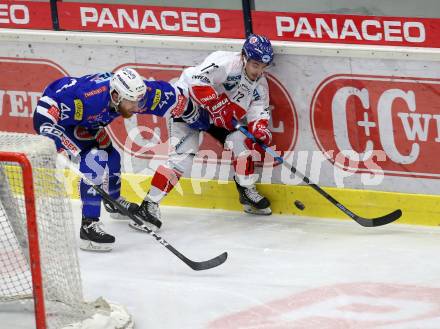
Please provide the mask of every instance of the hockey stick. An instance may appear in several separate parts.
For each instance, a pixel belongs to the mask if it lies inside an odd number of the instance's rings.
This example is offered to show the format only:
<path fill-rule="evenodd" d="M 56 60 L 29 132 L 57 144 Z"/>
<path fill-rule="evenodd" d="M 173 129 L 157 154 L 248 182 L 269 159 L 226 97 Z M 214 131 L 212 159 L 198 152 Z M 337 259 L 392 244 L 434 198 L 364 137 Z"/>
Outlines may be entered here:
<path fill-rule="evenodd" d="M 192 269 L 196 271 L 205 270 L 213 268 L 218 266 L 222 264 L 226 261 L 228 255 L 226 251 L 220 255 L 209 260 L 205 261 L 196 262 L 189 259 L 177 250 L 164 239 L 156 233 L 143 225 L 143 229 L 148 232 L 147 233 L 155 238 L 158 242 L 164 246 L 169 250 Z M 115 200 L 105 191 L 100 187 L 96 185 L 75 167 L 66 157 L 59 155 L 57 160 L 58 160 L 80 177 L 98 193 L 102 196 L 101 197 L 124 214 L 128 215 L 126 209 Z M 138 224 L 142 226 L 143 222 L 139 219 L 134 216 L 128 216 Z"/>
<path fill-rule="evenodd" d="M 234 126 L 243 133 L 243 134 L 254 142 L 257 143 L 278 162 L 282 164 L 294 174 L 299 176 L 302 180 L 339 209 L 345 214 L 362 226 L 367 227 L 373 227 L 385 225 L 395 221 L 401 217 L 402 211 L 398 209 L 384 216 L 373 218 L 367 218 L 361 217 L 351 211 L 334 198 L 320 187 L 314 183 L 306 176 L 300 172 L 293 166 L 286 163 L 282 157 L 277 154 L 274 150 L 257 139 L 244 127 L 239 124 L 236 120 L 233 120 Z"/>

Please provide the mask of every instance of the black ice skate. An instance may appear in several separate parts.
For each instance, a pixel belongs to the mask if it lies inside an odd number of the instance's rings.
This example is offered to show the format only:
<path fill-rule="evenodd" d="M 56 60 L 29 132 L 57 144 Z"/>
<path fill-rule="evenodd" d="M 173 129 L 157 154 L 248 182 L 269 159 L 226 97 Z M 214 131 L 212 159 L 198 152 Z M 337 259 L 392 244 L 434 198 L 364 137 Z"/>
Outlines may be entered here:
<path fill-rule="evenodd" d="M 104 208 L 105 208 L 108 213 L 110 213 L 110 217 L 114 219 L 129 219 L 129 213 L 133 213 L 138 210 L 139 206 L 135 203 L 130 202 L 125 200 L 123 197 L 119 197 L 116 201 L 126 210 L 125 213 L 122 212 L 111 204 L 111 203 L 103 199 Z"/>
<path fill-rule="evenodd" d="M 96 218 L 89 218 L 83 217 L 80 232 L 80 247 L 82 250 L 95 251 L 111 251 L 113 248 L 115 240 L 115 237 L 107 233 L 103 230 L 102 223 Z"/>
<path fill-rule="evenodd" d="M 234 177 L 237 189 L 239 193 L 239 200 L 243 207 L 245 212 L 248 213 L 258 215 L 271 215 L 272 211 L 270 207 L 270 203 L 268 199 L 260 194 L 257 190 L 255 186 L 247 187 L 242 186 L 238 184 Z"/>
<path fill-rule="evenodd" d="M 129 226 L 137 230 L 143 231 L 149 233 L 148 229 L 149 230 L 154 232 L 160 229 L 162 223 L 160 219 L 161 215 L 160 213 L 159 204 L 148 199 L 144 200 L 137 210 L 133 213 L 129 215 L 131 219 L 129 223 Z"/>

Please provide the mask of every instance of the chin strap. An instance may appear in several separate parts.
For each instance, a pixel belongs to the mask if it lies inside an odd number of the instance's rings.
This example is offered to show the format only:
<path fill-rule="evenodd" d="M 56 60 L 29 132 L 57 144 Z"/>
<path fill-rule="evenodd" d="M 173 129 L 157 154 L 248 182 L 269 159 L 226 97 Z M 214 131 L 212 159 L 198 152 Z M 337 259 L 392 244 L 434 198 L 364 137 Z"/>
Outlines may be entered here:
<path fill-rule="evenodd" d="M 112 102 L 111 107 L 114 111 L 120 113 L 118 105 L 116 105 L 116 104 Z"/>

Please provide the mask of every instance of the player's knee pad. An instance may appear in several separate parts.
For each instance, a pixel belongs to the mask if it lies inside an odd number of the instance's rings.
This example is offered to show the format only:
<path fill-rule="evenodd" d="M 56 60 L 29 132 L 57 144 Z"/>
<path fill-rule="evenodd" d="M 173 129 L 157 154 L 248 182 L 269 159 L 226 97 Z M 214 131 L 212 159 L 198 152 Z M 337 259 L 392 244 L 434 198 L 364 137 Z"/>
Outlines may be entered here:
<path fill-rule="evenodd" d="M 170 124 L 170 153 L 175 153 L 179 154 L 188 153 L 197 153 L 199 148 L 199 138 L 200 132 L 196 130 L 190 128 L 186 123 L 182 122 L 175 122 L 173 120 Z"/>
<path fill-rule="evenodd" d="M 192 166 L 195 155 L 196 154 L 190 153 L 184 153 L 180 154 L 174 153 L 170 155 L 169 159 L 166 163 L 166 166 L 174 170 L 180 174 L 181 176 L 185 173 L 189 173 Z"/>

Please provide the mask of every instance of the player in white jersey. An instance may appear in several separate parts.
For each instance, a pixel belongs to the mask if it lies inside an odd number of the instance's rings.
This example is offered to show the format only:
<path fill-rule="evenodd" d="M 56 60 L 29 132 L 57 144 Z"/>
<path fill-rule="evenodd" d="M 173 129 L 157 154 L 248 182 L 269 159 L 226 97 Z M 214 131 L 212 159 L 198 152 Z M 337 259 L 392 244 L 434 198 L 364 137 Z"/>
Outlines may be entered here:
<path fill-rule="evenodd" d="M 163 165 L 159 166 L 153 177 L 150 190 L 138 210 L 140 217 L 160 219 L 159 203 L 174 187 L 183 173 L 191 169 L 193 159 L 199 148 L 199 133 L 204 129 L 233 152 L 235 173 L 234 178 L 239 194 L 239 199 L 247 213 L 268 215 L 272 213 L 269 200 L 260 194 L 254 185 L 258 177 L 254 172 L 254 161 L 250 151 L 264 152 L 260 147 L 247 138 L 232 125 L 232 118 L 236 119 L 247 125 L 250 132 L 257 138 L 267 144 L 271 143 L 272 135 L 268 128 L 270 118 L 268 84 L 263 72 L 273 61 L 273 51 L 270 41 L 265 37 L 253 34 L 246 39 L 241 52 L 216 51 L 208 56 L 201 65 L 185 69 L 176 85 L 190 101 L 187 107 L 192 107 L 194 111 L 186 110 L 188 114 L 193 112 L 197 115 L 173 119 L 170 124 L 170 145 L 169 160 Z M 202 106 L 207 112 L 195 111 Z M 198 113 L 210 113 L 206 117 Z"/>

